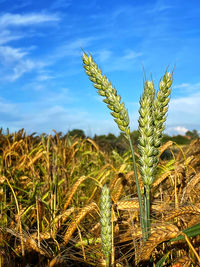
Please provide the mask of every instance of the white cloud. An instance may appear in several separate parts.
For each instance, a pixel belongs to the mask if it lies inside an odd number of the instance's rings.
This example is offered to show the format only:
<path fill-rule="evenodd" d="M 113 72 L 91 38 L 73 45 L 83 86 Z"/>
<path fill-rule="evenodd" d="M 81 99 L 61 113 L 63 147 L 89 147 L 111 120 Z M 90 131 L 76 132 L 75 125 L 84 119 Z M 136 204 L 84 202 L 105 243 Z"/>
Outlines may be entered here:
<path fill-rule="evenodd" d="M 22 49 L 18 48 L 13 48 L 9 46 L 0 46 L 0 55 L 1 59 L 3 58 L 6 63 L 6 64 L 12 62 L 22 59 L 26 54 L 27 56 L 27 52 L 26 51 L 22 51 Z"/>
<path fill-rule="evenodd" d="M 199 116 L 200 104 L 200 92 L 193 94 L 184 97 L 174 98 L 176 99 L 171 99 L 170 104 L 170 111 L 175 117 L 178 113 L 182 120 L 183 120 L 189 116 L 192 119 L 196 118 L 196 120 Z M 193 115 L 193 117 L 190 116 Z"/>
<path fill-rule="evenodd" d="M 188 129 L 182 126 L 177 126 L 173 128 L 170 129 L 176 132 L 181 135 L 185 135 L 185 134 L 188 130 Z"/>
<path fill-rule="evenodd" d="M 182 92 L 192 93 L 199 92 L 200 88 L 200 82 L 192 84 L 187 83 L 183 83 L 173 86 L 174 89 L 177 89 L 181 91 Z"/>
<path fill-rule="evenodd" d="M 132 50 L 128 50 L 126 51 L 125 52 L 124 59 L 129 60 L 134 59 L 143 55 L 142 54 L 141 52 L 136 52 Z"/>
<path fill-rule="evenodd" d="M 60 19 L 58 15 L 54 14 L 46 14 L 34 13 L 22 15 L 20 14 L 15 14 L 7 13 L 1 16 L 0 17 L 0 27 L 16 26 L 31 26 L 43 23 L 52 22 L 58 22 Z"/>
<path fill-rule="evenodd" d="M 52 58 L 56 59 L 61 58 L 63 58 L 67 56 L 76 56 L 80 57 L 81 53 L 81 48 L 85 49 L 94 41 L 98 39 L 98 37 L 90 36 L 92 37 L 79 38 L 73 41 L 66 42 L 66 43 L 58 47 Z"/>
<path fill-rule="evenodd" d="M 157 0 L 155 3 L 154 7 L 150 9 L 146 10 L 146 13 L 159 13 L 163 11 L 165 11 L 172 8 L 172 6 L 170 5 L 166 5 L 165 1 L 161 0 Z"/>
<path fill-rule="evenodd" d="M 98 62 L 103 62 L 107 60 L 111 57 L 112 53 L 110 50 L 102 50 L 97 53 L 98 55 Z"/>
<path fill-rule="evenodd" d="M 32 71 L 34 69 L 38 69 L 42 67 L 42 63 L 38 61 L 34 61 L 25 57 L 29 54 L 27 49 L 26 51 L 21 48 L 15 48 L 8 46 L 0 46 L 0 50 L 1 70 L 3 74 L 4 72 L 3 76 L 1 73 L 1 79 L 5 79 L 12 82 L 16 80 L 21 77 L 24 73 Z"/>
<path fill-rule="evenodd" d="M 181 84 L 173 86 L 174 89 L 179 88 L 186 88 L 190 86 L 190 84 L 186 83 L 181 83 Z"/>
<path fill-rule="evenodd" d="M 184 134 L 188 129 L 191 130 L 195 129 L 199 130 L 200 128 L 199 118 L 200 104 L 200 92 L 197 93 L 188 95 L 188 96 L 171 99 L 170 103 L 169 104 L 169 111 L 167 119 L 167 129 L 166 129 L 168 133 L 177 133 Z"/>
<path fill-rule="evenodd" d="M 67 8 L 67 7 L 71 6 L 72 2 L 71 4 L 71 0 L 70 1 L 68 0 L 54 0 L 54 1 L 50 8 L 53 9 Z"/>
<path fill-rule="evenodd" d="M 24 35 L 22 34 L 12 32 L 8 30 L 2 30 L 0 33 L 0 45 L 3 45 L 11 41 L 20 39 L 24 37 Z"/>
<path fill-rule="evenodd" d="M 7 13 L 0 15 L 0 68 L 1 80 L 11 81 L 12 82 L 20 78 L 24 74 L 28 72 L 41 70 L 48 62 L 43 63 L 39 60 L 28 57 L 31 53 L 31 52 L 35 47 L 34 45 L 22 48 L 23 47 L 14 47 L 10 45 L 5 45 L 8 43 L 15 40 L 24 39 L 27 37 L 27 32 L 24 32 L 22 26 L 26 26 L 31 29 L 35 26 L 41 25 L 53 22 L 58 22 L 61 18 L 56 14 L 44 13 L 40 13 L 18 14 Z M 43 78 L 41 75 L 40 80 L 48 79 L 46 78 L 44 73 Z M 32 38 L 35 32 L 32 32 L 31 34 Z M 36 33 L 38 34 L 38 30 Z"/>
<path fill-rule="evenodd" d="M 54 79 L 54 77 L 46 74 L 41 74 L 43 75 L 39 75 L 37 78 L 38 81 L 46 81 L 52 79 Z"/>
<path fill-rule="evenodd" d="M 29 72 L 35 68 L 37 64 L 32 61 L 27 59 L 27 60 L 22 61 L 17 65 L 14 67 L 13 73 L 9 78 L 9 80 L 14 81 L 16 80 L 24 74 L 24 73 Z"/>
<path fill-rule="evenodd" d="M 139 66 L 139 64 L 135 64 L 138 59 L 139 58 L 143 55 L 142 54 L 141 52 L 137 52 L 133 50 L 129 49 L 130 50 L 126 50 L 119 54 L 119 52 L 117 55 L 113 53 L 112 54 L 112 58 L 110 55 L 110 59 L 107 64 L 106 62 L 105 68 L 104 66 L 105 71 L 129 71 L 134 69 L 132 68 L 135 68 Z"/>

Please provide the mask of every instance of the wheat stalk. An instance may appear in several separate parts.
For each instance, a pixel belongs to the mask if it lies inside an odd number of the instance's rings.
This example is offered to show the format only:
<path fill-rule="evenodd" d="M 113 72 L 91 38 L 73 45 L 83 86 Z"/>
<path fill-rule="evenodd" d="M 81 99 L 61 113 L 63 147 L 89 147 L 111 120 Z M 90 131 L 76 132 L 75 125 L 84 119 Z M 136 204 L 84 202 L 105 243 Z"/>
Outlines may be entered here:
<path fill-rule="evenodd" d="M 144 227 L 144 220 L 143 211 L 142 198 L 138 178 L 136 164 L 135 155 L 130 135 L 129 119 L 128 112 L 123 102 L 121 104 L 121 99 L 120 95 L 118 95 L 116 90 L 108 80 L 106 76 L 103 76 L 101 70 L 94 61 L 91 55 L 88 56 L 86 53 L 83 53 L 83 57 L 82 57 L 84 65 L 83 66 L 85 71 L 89 78 L 93 83 L 94 87 L 98 90 L 98 94 L 104 97 L 104 100 L 103 100 L 111 111 L 111 115 L 112 115 L 119 128 L 125 135 L 125 136 L 129 142 L 131 150 L 133 162 L 133 166 L 135 179 L 137 190 L 138 197 L 140 210 L 140 222 L 143 233 L 143 237 L 145 238 Z"/>

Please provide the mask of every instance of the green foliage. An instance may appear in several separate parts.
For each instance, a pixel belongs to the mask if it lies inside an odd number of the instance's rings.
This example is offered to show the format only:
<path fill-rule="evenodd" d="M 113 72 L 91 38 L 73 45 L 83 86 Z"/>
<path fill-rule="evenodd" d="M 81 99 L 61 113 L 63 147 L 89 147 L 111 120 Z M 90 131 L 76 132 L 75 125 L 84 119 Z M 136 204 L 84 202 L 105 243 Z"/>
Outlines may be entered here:
<path fill-rule="evenodd" d="M 190 143 L 190 141 L 186 136 L 179 135 L 171 137 L 171 141 L 172 141 L 178 144 L 179 145 L 185 145 Z"/>
<path fill-rule="evenodd" d="M 82 139 L 86 138 L 84 131 L 79 129 L 74 129 L 68 132 L 69 137 L 70 136 L 78 138 L 82 138 Z"/>
<path fill-rule="evenodd" d="M 191 131 L 187 131 L 185 135 L 188 137 L 192 140 L 197 139 L 199 136 L 198 132 L 196 131 L 198 130 L 195 130 Z"/>

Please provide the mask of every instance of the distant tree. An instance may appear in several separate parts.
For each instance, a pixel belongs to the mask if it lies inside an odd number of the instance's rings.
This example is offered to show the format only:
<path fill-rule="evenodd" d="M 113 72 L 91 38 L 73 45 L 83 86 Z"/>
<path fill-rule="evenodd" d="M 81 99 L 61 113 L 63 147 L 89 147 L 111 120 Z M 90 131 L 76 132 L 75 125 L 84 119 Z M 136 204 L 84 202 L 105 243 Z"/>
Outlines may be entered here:
<path fill-rule="evenodd" d="M 194 129 L 193 131 L 187 131 L 185 135 L 191 139 L 191 140 L 196 139 L 200 136 L 199 135 L 197 131 L 197 130 Z"/>
<path fill-rule="evenodd" d="M 85 138 L 86 138 L 84 131 L 80 129 L 74 129 L 70 131 L 68 131 L 68 135 L 75 137 L 84 139 Z"/>
<path fill-rule="evenodd" d="M 109 133 L 108 135 L 95 135 L 93 139 L 94 139 L 94 140 L 99 146 L 103 151 L 109 152 L 113 150 L 114 149 L 115 149 L 116 140 L 117 140 L 116 136 L 113 134 Z"/>
<path fill-rule="evenodd" d="M 140 134 L 138 130 L 133 130 L 135 131 L 132 131 L 130 135 L 131 135 L 131 137 L 133 144 L 138 145 L 138 141 Z"/>
<path fill-rule="evenodd" d="M 186 136 L 178 135 L 176 136 L 174 136 L 170 138 L 170 139 L 180 145 L 183 145 L 191 143 L 190 142 Z"/>
<path fill-rule="evenodd" d="M 121 155 L 124 154 L 128 149 L 129 151 L 129 146 L 128 141 L 125 137 L 123 133 L 119 133 L 121 134 L 117 137 L 116 148 L 117 152 Z"/>
<path fill-rule="evenodd" d="M 164 144 L 170 140 L 172 140 L 172 137 L 166 134 L 163 134 L 162 139 L 162 143 Z"/>

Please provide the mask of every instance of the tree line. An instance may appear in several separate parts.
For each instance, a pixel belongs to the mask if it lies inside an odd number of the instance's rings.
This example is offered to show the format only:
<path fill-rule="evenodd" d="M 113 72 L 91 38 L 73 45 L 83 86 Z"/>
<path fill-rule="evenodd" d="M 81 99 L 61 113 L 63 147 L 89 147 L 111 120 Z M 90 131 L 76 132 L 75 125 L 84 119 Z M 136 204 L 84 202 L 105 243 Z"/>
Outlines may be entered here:
<path fill-rule="evenodd" d="M 96 135 L 96 133 L 92 139 L 99 145 L 99 147 L 104 151 L 109 152 L 113 150 L 115 150 L 120 154 L 124 152 L 129 148 L 128 144 L 125 139 L 124 135 L 121 133 L 118 137 L 111 133 L 106 134 L 108 135 Z M 179 145 L 184 145 L 188 144 L 193 140 L 199 138 L 199 135 L 197 130 L 191 130 L 193 131 L 188 131 L 183 135 L 176 135 L 172 136 L 165 134 L 163 136 L 162 140 L 163 144 L 170 140 L 178 144 Z M 87 138 L 83 130 L 78 129 L 74 129 L 66 133 L 70 136 L 78 138 Z M 138 130 L 135 130 L 131 132 L 131 138 L 133 142 L 134 146 L 138 144 L 139 132 Z"/>

